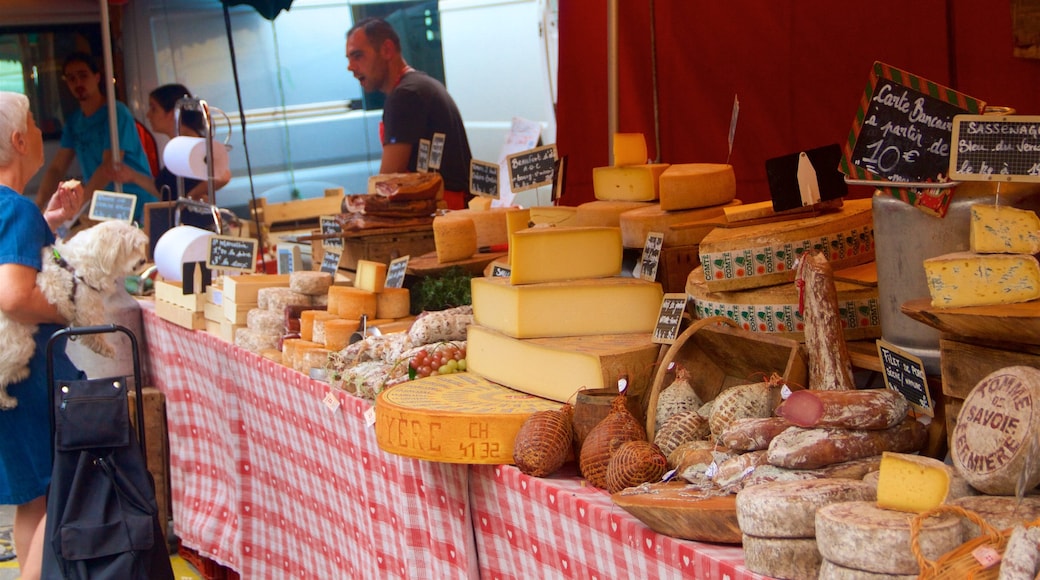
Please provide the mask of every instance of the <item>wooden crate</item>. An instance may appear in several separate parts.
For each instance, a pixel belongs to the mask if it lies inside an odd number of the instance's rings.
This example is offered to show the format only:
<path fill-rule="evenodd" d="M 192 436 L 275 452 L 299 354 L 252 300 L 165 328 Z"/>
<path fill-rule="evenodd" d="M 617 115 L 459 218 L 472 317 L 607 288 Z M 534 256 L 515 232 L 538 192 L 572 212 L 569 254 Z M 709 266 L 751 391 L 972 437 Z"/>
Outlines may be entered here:
<path fill-rule="evenodd" d="M 363 259 L 388 264 L 392 260 L 406 255 L 416 257 L 435 251 L 434 237 L 431 225 L 415 228 L 390 229 L 381 231 L 377 230 L 370 234 L 351 235 L 343 239 L 343 250 L 339 269 L 356 270 L 358 261 Z M 313 264 L 320 264 L 325 253 L 320 240 L 313 240 L 311 248 Z"/>
<path fill-rule="evenodd" d="M 686 284 L 690 273 L 700 265 L 698 245 L 688 245 L 662 248 L 659 260 L 657 280 L 661 283 L 665 293 L 686 293 Z"/>
<path fill-rule="evenodd" d="M 154 481 L 154 488 L 160 524 L 166 532 L 170 513 L 169 447 L 164 395 L 157 387 L 142 387 L 142 408 L 144 419 L 145 447 L 147 466 Z M 130 388 L 129 393 L 130 416 L 132 425 L 136 430 L 136 391 Z"/>

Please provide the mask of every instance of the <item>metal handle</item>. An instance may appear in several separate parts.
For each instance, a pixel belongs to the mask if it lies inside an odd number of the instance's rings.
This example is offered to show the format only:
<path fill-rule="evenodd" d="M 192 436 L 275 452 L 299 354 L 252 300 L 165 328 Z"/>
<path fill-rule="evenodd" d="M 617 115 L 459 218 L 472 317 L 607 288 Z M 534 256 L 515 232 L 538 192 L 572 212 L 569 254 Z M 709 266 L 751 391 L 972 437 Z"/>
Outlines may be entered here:
<path fill-rule="evenodd" d="M 846 176 L 844 180 L 847 185 L 862 185 L 876 187 L 890 187 L 912 189 L 950 189 L 962 184 L 958 181 L 936 182 L 895 182 L 878 180 L 853 179 Z"/>

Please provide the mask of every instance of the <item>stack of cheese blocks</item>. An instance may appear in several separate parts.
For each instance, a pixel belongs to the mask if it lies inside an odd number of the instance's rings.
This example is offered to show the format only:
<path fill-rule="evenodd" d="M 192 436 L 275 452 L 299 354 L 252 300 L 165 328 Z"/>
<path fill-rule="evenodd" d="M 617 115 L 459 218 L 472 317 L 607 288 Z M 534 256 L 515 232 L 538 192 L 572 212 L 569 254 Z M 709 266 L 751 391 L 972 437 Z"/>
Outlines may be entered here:
<path fill-rule="evenodd" d="M 512 225 L 509 248 L 509 277 L 477 277 L 472 280 L 473 323 L 467 333 L 467 370 L 500 385 L 554 401 L 572 401 L 579 390 L 615 387 L 619 378 L 627 378 L 631 394 L 645 389 L 651 381 L 659 347 L 650 339 L 664 295 L 658 283 L 621 276 L 623 247 L 618 227 L 525 226 L 529 223 L 529 210 L 513 210 L 507 214 Z"/>
<path fill-rule="evenodd" d="M 804 340 L 804 325 L 800 310 L 800 292 L 794 281 L 798 259 L 805 253 L 823 252 L 835 275 L 838 304 L 845 337 L 848 341 L 881 337 L 880 305 L 877 283 L 871 199 L 845 200 L 840 210 L 805 217 L 764 222 L 749 221 L 743 226 L 739 220 L 729 226 L 716 228 L 703 237 L 699 246 L 700 266 L 689 274 L 685 288 L 692 301 L 694 314 L 699 318 L 722 315 L 730 318 L 745 330 L 777 334 L 797 340 Z M 848 278 L 838 279 L 843 270 L 852 272 Z"/>
<path fill-rule="evenodd" d="M 205 304 L 205 295 L 201 293 L 184 294 L 182 282 L 157 280 L 155 284 L 155 300 L 156 314 L 163 319 L 183 327 L 195 330 L 205 328 L 204 312 Z"/>
<path fill-rule="evenodd" d="M 969 251 L 951 253 L 924 260 L 924 268 L 933 306 L 939 308 L 1000 305 L 1031 301 L 1040 298 L 1040 265 L 1034 255 L 1040 252 L 1040 217 L 1033 211 L 990 204 L 976 204 L 971 207 Z"/>
<path fill-rule="evenodd" d="M 288 274 L 269 275 L 265 274 L 248 274 L 233 276 L 223 276 L 207 289 L 204 312 L 206 323 L 206 330 L 228 342 L 235 342 L 237 331 L 247 327 L 249 311 L 259 307 L 259 294 L 262 289 L 287 286 L 290 278 Z"/>

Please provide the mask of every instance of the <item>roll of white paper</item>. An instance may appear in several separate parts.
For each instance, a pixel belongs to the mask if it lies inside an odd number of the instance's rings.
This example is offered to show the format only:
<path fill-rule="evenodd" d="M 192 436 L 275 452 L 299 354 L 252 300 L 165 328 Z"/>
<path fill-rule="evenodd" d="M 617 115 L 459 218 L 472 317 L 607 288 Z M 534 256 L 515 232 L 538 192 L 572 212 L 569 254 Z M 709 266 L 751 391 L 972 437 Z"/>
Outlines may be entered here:
<path fill-rule="evenodd" d="M 208 177 L 206 159 L 206 144 L 205 139 L 197 137 L 176 136 L 168 142 L 163 153 L 163 160 L 166 167 L 173 173 L 178 176 L 200 180 L 206 180 Z M 227 151 L 223 144 L 214 139 L 213 145 L 214 167 L 214 175 L 219 175 L 226 171 L 228 164 L 228 158 Z"/>
<path fill-rule="evenodd" d="M 215 235 L 213 232 L 192 226 L 183 225 L 172 228 L 162 235 L 156 243 L 154 251 L 155 264 L 160 275 L 166 280 L 172 282 L 178 282 L 182 281 L 183 264 L 190 262 L 205 261 L 208 253 L 209 239 Z"/>

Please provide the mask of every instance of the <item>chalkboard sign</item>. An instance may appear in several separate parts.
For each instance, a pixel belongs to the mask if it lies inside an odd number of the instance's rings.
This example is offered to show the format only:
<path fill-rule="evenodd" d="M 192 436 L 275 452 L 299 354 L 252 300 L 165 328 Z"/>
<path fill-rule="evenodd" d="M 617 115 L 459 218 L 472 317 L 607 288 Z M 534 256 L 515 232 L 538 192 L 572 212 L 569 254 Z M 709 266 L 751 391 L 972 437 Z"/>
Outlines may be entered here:
<path fill-rule="evenodd" d="M 651 282 L 655 281 L 659 264 L 660 256 L 663 245 L 663 233 L 655 232 L 649 232 L 645 241 L 640 264 L 640 278 Z"/>
<path fill-rule="evenodd" d="M 849 136 L 844 145 L 840 169 L 847 176 L 863 180 L 894 183 L 888 190 L 891 195 L 944 216 L 952 194 L 952 190 L 936 199 L 930 199 L 911 188 L 901 187 L 897 184 L 947 181 L 952 143 L 953 117 L 959 114 L 979 114 L 985 108 L 984 102 L 883 63 L 875 62 Z"/>
<path fill-rule="evenodd" d="M 335 216 L 319 216 L 320 232 L 323 236 L 329 236 L 323 238 L 321 244 L 324 249 L 329 250 L 341 251 L 345 245 L 341 236 L 342 232 L 342 224 L 337 220 Z"/>
<path fill-rule="evenodd" d="M 136 195 L 97 190 L 93 193 L 88 217 L 96 221 L 104 221 L 108 220 L 129 222 L 133 220 L 137 199 Z"/>
<path fill-rule="evenodd" d="M 877 345 L 879 356 L 884 369 L 884 378 L 886 386 L 901 393 L 915 410 L 928 416 L 934 416 L 934 411 L 923 363 L 921 359 L 898 348 L 893 345 L 882 340 L 878 340 Z"/>
<path fill-rule="evenodd" d="M 404 283 L 408 263 L 410 256 L 406 255 L 392 260 L 389 264 L 385 281 L 384 286 L 391 288 L 402 288 Z"/>
<path fill-rule="evenodd" d="M 223 236 L 214 236 L 210 238 L 207 259 L 207 267 L 218 270 L 231 270 L 245 272 L 251 272 L 255 271 L 258 242 L 254 239 Z"/>
<path fill-rule="evenodd" d="M 950 171 L 951 178 L 958 181 L 985 181 L 1040 182 L 1040 116 L 957 115 L 954 119 L 953 138 L 954 148 L 951 156 Z"/>
<path fill-rule="evenodd" d="M 499 165 L 485 162 L 473 159 L 470 164 L 470 192 L 476 195 L 484 195 L 499 199 Z"/>
<path fill-rule="evenodd" d="M 666 293 L 663 297 L 658 319 L 652 337 L 652 342 L 663 344 L 673 344 L 678 336 L 688 298 L 686 293 Z"/>
<path fill-rule="evenodd" d="M 336 251 L 325 251 L 323 255 L 319 271 L 328 273 L 334 276 L 337 274 L 341 257 L 341 253 Z"/>
<path fill-rule="evenodd" d="M 493 264 L 491 272 L 491 277 L 504 277 L 509 278 L 511 275 L 511 270 L 509 267 L 498 264 Z"/>
<path fill-rule="evenodd" d="M 429 170 L 431 143 L 429 139 L 420 139 L 418 144 L 417 165 L 417 171 L 421 173 L 427 173 Z"/>
<path fill-rule="evenodd" d="M 441 162 L 446 138 L 445 134 L 441 133 L 434 133 L 433 136 L 429 156 L 428 168 L 435 170 L 439 170 L 441 166 Z"/>
<path fill-rule="evenodd" d="M 554 144 L 517 153 L 507 157 L 507 164 L 511 187 L 514 193 L 532 189 L 553 183 L 555 172 L 556 148 Z"/>

